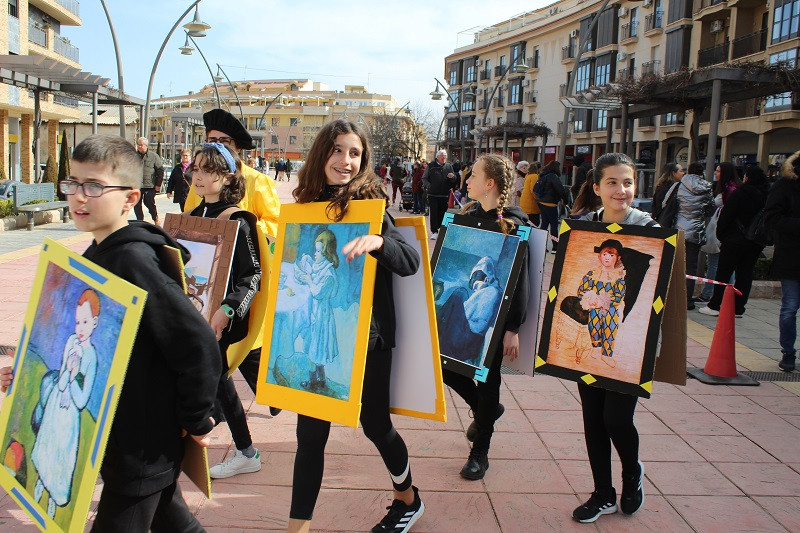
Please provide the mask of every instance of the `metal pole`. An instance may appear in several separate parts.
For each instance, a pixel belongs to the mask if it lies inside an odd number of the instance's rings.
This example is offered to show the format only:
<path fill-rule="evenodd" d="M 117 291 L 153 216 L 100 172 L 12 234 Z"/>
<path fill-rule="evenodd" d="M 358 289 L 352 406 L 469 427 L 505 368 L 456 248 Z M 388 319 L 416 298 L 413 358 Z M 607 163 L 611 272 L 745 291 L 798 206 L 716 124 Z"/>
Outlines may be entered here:
<path fill-rule="evenodd" d="M 168 33 L 159 50 L 152 68 L 149 80 L 145 104 L 142 115 L 141 136 L 149 139 L 149 110 L 155 74 L 162 55 L 167 43 L 180 23 L 193 8 L 199 4 L 201 0 L 195 0 L 180 16 L 176 21 Z"/>
<path fill-rule="evenodd" d="M 36 89 L 34 92 L 34 147 L 33 145 L 34 153 L 34 183 L 38 183 L 41 181 L 40 162 L 40 134 L 39 132 L 41 124 L 40 90 Z M 27 149 L 27 147 L 23 147 L 23 149 Z"/>
<path fill-rule="evenodd" d="M 215 92 L 218 106 L 218 108 L 221 108 L 221 101 L 220 96 L 215 78 L 210 66 L 205 57 L 202 51 L 197 43 L 192 36 L 188 32 L 184 30 L 187 36 L 192 42 L 200 54 L 208 70 L 211 77 Z"/>
<path fill-rule="evenodd" d="M 508 73 L 517 64 L 517 60 L 522 56 L 522 50 L 514 57 L 506 68 L 505 68 L 500 77 L 487 101 L 487 104 L 484 112 L 483 127 L 487 125 L 488 114 L 494 96 Z M 490 153 L 490 140 L 487 134 L 487 153 Z"/>
<path fill-rule="evenodd" d="M 93 110 L 92 115 L 92 133 L 97 135 L 98 131 L 98 123 L 97 119 L 98 113 L 97 114 L 98 108 L 98 96 L 97 92 L 92 92 L 92 106 Z"/>
<path fill-rule="evenodd" d="M 123 70 L 121 56 L 112 20 L 108 9 L 104 0 L 100 0 L 107 19 L 111 34 L 113 46 L 115 51 L 118 74 L 118 84 L 121 97 L 124 97 L 124 87 Z M 120 127 L 120 135 L 122 138 L 126 138 L 125 104 L 121 102 L 119 103 Z"/>
<path fill-rule="evenodd" d="M 462 130 L 463 130 L 462 125 L 463 119 L 461 113 L 461 104 L 460 89 L 458 92 L 459 95 L 456 101 L 454 102 L 450 94 L 449 89 L 444 86 L 443 83 L 438 80 L 438 78 L 434 78 L 438 86 L 445 90 L 446 95 L 447 94 L 449 102 L 456 106 L 456 110 L 457 116 L 459 120 L 459 130 Z M 463 155 L 463 132 L 459 131 L 459 135 L 462 139 L 462 157 Z M 446 118 L 447 113 L 446 111 L 445 116 Z"/>
<path fill-rule="evenodd" d="M 610 0 L 604 0 L 603 4 L 593 16 L 585 35 L 580 35 L 578 51 L 572 71 L 568 81 L 565 97 L 571 96 L 575 88 L 577 70 L 580 64 L 581 57 L 588 42 L 588 38 L 598 23 L 599 17 L 606 8 Z M 565 156 L 567 131 L 568 131 L 569 114 L 570 108 L 562 101 L 565 107 L 563 121 L 563 127 L 558 156 L 559 167 L 563 170 Z"/>
<path fill-rule="evenodd" d="M 705 177 L 710 181 L 711 176 L 713 176 L 714 169 L 716 165 L 715 159 L 718 135 L 718 125 L 720 116 L 721 100 L 721 80 L 718 78 L 713 80 L 712 85 L 712 93 L 710 113 L 709 132 L 706 153 L 706 162 Z"/>
<path fill-rule="evenodd" d="M 242 125 L 247 129 L 243 112 L 243 109 L 234 85 L 230 80 L 222 67 L 217 63 L 216 65 L 220 71 L 221 71 L 228 82 L 236 98 L 238 106 L 239 106 Z"/>
<path fill-rule="evenodd" d="M 629 122 L 628 119 L 628 103 L 622 103 L 621 118 L 620 117 L 621 124 L 620 148 L 619 149 L 621 153 L 627 153 L 628 129 Z"/>

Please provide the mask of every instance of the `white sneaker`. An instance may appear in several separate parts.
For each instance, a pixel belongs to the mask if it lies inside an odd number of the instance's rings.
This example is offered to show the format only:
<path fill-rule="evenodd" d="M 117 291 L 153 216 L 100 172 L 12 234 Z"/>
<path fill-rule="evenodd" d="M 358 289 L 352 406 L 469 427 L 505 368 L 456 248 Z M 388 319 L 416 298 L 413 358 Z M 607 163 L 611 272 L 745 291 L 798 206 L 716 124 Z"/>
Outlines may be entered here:
<path fill-rule="evenodd" d="M 260 454 L 257 449 L 255 456 L 251 458 L 247 458 L 241 451 L 236 450 L 225 460 L 209 469 L 211 479 L 222 479 L 231 477 L 238 474 L 247 473 L 252 473 L 260 471 L 262 467 L 260 460 Z"/>
<path fill-rule="evenodd" d="M 698 310 L 699 313 L 710 316 L 719 316 L 719 311 L 717 310 L 712 309 L 707 306 L 703 306 L 705 307 L 700 307 Z"/>

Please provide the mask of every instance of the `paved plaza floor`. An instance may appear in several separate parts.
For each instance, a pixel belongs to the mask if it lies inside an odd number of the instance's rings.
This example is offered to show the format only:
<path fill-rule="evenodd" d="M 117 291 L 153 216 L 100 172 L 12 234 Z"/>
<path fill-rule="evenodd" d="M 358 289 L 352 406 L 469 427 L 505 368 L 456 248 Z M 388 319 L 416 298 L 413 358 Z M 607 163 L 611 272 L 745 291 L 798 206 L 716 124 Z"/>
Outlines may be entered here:
<path fill-rule="evenodd" d="M 758 387 L 709 386 L 690 379 L 684 388 L 656 382 L 651 400 L 640 400 L 635 419 L 640 435 L 640 454 L 645 467 L 645 504 L 634 516 L 610 515 L 586 525 L 571 521 L 571 512 L 592 490 L 591 474 L 584 444 L 579 400 L 575 383 L 543 375 L 532 377 L 504 374 L 501 395 L 506 411 L 497 424 L 490 454 L 490 467 L 483 481 L 464 481 L 458 473 L 470 450 L 464 432 L 471 421 L 465 402 L 447 390 L 447 423 L 394 416 L 395 424 L 408 445 L 414 479 L 427 510 L 413 530 L 418 532 L 653 531 L 669 532 L 800 531 L 800 382 L 765 381 Z M 291 493 L 296 416 L 288 411 L 271 418 L 267 407 L 256 404 L 251 393 L 237 373 L 237 385 L 248 416 L 255 446 L 261 451 L 262 471 L 214 482 L 210 501 L 183 479 L 184 498 L 209 532 L 285 530 Z M 312 527 L 321 531 L 367 531 L 380 520 L 390 502 L 390 480 L 375 449 L 359 430 L 334 425 L 328 445 L 323 486 Z M 57 222 L 34 229 L 0 233 L 0 345 L 15 345 L 20 331 L 40 246 L 46 235 L 80 252 L 90 243 L 88 235 L 77 232 L 71 224 Z M 779 357 L 777 323 L 779 300 L 751 300 L 744 318 L 737 319 L 736 359 L 740 370 L 776 372 Z M 703 367 L 708 354 L 716 319 L 691 311 L 688 316 L 688 364 Z M 9 496 L 0 496 L 0 532 L 35 531 L 35 527 Z M 233 445 L 226 424 L 215 428 L 210 455 L 211 464 L 221 461 Z M 291 184 L 277 183 L 282 201 L 291 201 Z M 619 464 L 614 453 L 614 480 L 620 480 Z M 160 195 L 159 209 L 175 209 Z M 10 364 L 10 357 L 0 355 L 0 365 Z"/>

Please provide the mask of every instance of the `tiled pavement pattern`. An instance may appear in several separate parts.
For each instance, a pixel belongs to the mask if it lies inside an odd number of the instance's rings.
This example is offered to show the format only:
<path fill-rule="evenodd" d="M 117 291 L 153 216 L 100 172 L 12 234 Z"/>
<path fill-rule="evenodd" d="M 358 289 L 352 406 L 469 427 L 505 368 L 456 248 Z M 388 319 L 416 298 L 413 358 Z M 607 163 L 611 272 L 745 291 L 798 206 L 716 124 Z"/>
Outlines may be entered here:
<path fill-rule="evenodd" d="M 507 412 L 498 422 L 485 480 L 465 481 L 457 475 L 470 449 L 463 433 L 471 421 L 464 402 L 448 393 L 448 422 L 438 423 L 397 416 L 394 421 L 409 446 L 413 476 L 428 509 L 413 530 L 421 532 L 636 531 L 800 531 L 800 383 L 766 382 L 757 387 L 708 386 L 690 379 L 684 387 L 655 383 L 652 399 L 641 401 L 636 416 L 646 474 L 644 508 L 632 517 L 615 514 L 586 525 L 573 522 L 569 514 L 593 489 L 583 440 L 580 407 L 575 384 L 543 375 L 532 378 L 505 374 L 501 397 Z M 262 471 L 215 482 L 212 501 L 184 482 L 184 496 L 208 531 L 284 531 L 290 502 L 296 415 L 286 412 L 272 419 L 265 407 L 256 404 L 240 377 L 236 381 L 248 412 L 255 445 L 262 451 Z M 359 430 L 335 426 L 328 442 L 324 483 L 313 522 L 315 531 L 366 531 L 380 520 L 390 497 L 390 482 L 378 454 Z M 0 244 L 16 239 L 20 240 L 0 255 L 0 345 L 16 343 L 36 262 L 36 247 L 56 223 L 30 231 L 0 233 Z M 753 300 L 744 318 L 737 320 L 737 360 L 740 370 L 776 371 L 778 300 Z M 688 364 L 704 365 L 716 319 L 689 312 Z M 0 497 L 0 530 L 7 532 L 36 530 L 8 496 Z M 225 424 L 214 430 L 211 463 L 219 462 L 232 445 Z M 61 233 L 76 251 L 87 245 L 86 236 L 72 232 Z M 282 200 L 289 201 L 290 187 L 285 183 L 278 184 Z M 619 479 L 619 462 L 614 460 L 615 479 Z M 0 355 L 0 365 L 11 360 Z"/>

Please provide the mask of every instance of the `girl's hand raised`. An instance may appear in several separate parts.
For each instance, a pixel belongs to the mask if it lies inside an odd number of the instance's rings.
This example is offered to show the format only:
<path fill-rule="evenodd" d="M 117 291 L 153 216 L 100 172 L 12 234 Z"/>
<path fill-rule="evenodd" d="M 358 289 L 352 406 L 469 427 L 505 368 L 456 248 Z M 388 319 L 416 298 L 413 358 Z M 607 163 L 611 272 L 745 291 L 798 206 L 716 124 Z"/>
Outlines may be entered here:
<path fill-rule="evenodd" d="M 379 235 L 370 235 L 361 236 L 347 243 L 342 249 L 342 254 L 346 255 L 346 261 L 349 262 L 355 258 L 366 253 L 378 250 L 383 246 L 383 237 Z"/>
<path fill-rule="evenodd" d="M 8 388 L 11 384 L 13 380 L 12 366 L 10 366 L 0 368 L 0 391 L 4 393 L 7 392 Z"/>

